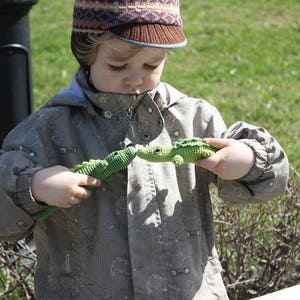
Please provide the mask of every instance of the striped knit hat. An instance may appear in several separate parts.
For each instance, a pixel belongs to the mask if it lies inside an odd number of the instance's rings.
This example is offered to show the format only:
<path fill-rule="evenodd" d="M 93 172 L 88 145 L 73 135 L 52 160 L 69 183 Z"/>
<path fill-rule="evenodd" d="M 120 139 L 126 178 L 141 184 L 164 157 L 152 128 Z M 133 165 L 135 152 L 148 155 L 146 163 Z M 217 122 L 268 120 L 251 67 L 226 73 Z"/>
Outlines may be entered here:
<path fill-rule="evenodd" d="M 175 48 L 185 46 L 186 42 L 185 36 L 182 30 L 182 21 L 179 10 L 179 0 L 99 0 L 75 0 L 73 19 L 73 33 L 89 33 L 96 34 L 108 31 L 120 39 L 124 41 L 139 45 L 148 47 L 169 48 Z"/>

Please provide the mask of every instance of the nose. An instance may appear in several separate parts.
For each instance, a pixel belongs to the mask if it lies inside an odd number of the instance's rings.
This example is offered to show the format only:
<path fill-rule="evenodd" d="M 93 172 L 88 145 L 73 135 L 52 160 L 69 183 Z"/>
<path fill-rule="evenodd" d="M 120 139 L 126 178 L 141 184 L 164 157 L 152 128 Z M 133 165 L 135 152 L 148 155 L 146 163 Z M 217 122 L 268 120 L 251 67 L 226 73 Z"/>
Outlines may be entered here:
<path fill-rule="evenodd" d="M 142 84 L 143 82 L 143 76 L 141 72 L 137 70 L 132 70 L 126 75 L 125 79 L 125 83 L 126 85 L 136 87 Z"/>

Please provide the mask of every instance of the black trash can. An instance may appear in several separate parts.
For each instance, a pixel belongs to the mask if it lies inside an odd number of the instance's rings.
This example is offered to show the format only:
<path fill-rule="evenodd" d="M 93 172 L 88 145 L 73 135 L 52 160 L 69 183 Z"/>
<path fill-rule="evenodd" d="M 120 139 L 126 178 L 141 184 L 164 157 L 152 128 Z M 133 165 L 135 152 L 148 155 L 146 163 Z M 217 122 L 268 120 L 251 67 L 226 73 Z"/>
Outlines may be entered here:
<path fill-rule="evenodd" d="M 2 144 L 4 138 L 9 131 L 32 112 L 32 93 L 31 70 L 30 39 L 29 28 L 29 12 L 32 6 L 38 2 L 38 0 L 0 0 L 0 143 Z"/>

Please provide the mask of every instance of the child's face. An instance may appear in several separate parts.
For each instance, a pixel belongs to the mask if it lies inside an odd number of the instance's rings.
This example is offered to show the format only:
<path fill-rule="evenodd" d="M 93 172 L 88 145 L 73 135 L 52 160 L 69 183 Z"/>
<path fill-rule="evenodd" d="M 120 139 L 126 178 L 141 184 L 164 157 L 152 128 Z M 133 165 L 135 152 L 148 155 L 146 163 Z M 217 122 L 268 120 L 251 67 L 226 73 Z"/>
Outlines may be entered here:
<path fill-rule="evenodd" d="M 116 38 L 111 38 L 102 43 L 101 43 L 97 51 L 97 56 L 95 62 L 91 65 L 90 72 L 91 80 L 95 88 L 100 91 L 105 92 L 136 95 L 152 89 L 156 87 L 160 80 L 168 50 L 156 48 L 138 48 L 128 43 L 122 41 Z"/>

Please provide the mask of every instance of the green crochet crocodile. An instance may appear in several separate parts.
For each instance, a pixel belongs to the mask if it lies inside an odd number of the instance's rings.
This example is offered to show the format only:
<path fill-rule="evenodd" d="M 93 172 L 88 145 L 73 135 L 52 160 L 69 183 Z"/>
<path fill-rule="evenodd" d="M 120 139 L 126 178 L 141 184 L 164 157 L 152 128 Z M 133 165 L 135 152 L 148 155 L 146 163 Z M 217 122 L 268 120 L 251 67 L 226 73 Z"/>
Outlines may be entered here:
<path fill-rule="evenodd" d="M 192 138 L 179 139 L 170 146 L 164 145 L 152 145 L 143 147 L 138 149 L 136 155 L 141 158 L 148 161 L 153 162 L 173 162 L 177 166 L 186 163 L 193 163 L 198 160 L 206 158 L 216 153 L 217 149 L 207 143 L 201 138 L 194 137 Z"/>
<path fill-rule="evenodd" d="M 177 166 L 178 166 L 184 163 L 193 163 L 200 159 L 206 158 L 214 154 L 217 150 L 216 148 L 208 144 L 201 138 L 194 137 L 192 138 L 180 139 L 174 142 L 171 146 L 161 145 L 152 145 L 137 149 L 133 147 L 129 147 L 121 150 L 115 151 L 106 156 L 103 160 L 90 160 L 77 165 L 71 170 L 77 173 L 89 175 L 103 181 L 103 180 L 107 180 L 114 174 L 126 168 L 136 156 L 151 162 L 172 162 Z M 37 220 L 44 220 L 55 211 L 59 208 L 55 206 L 50 206 L 44 210 L 40 211 L 37 215 Z"/>
<path fill-rule="evenodd" d="M 112 177 L 112 175 L 126 168 L 132 161 L 136 155 L 136 149 L 133 147 L 128 147 L 121 150 L 115 151 L 109 154 L 103 159 L 91 160 L 83 162 L 73 167 L 72 171 L 76 173 L 85 174 L 101 180 L 101 181 L 108 180 Z M 41 211 L 37 214 L 37 220 L 44 220 L 55 211 L 59 208 L 55 206 L 50 206 L 45 209 Z M 92 187 L 86 187 L 89 189 Z"/>

